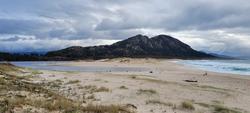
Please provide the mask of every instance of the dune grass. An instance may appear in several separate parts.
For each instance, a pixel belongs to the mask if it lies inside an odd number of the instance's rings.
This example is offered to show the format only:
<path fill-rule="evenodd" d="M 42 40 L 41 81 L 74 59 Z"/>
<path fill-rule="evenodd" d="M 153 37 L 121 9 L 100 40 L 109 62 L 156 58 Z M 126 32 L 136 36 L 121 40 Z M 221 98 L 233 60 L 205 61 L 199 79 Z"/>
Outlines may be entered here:
<path fill-rule="evenodd" d="M 137 94 L 141 95 L 142 94 L 146 94 L 150 95 L 157 94 L 157 91 L 152 89 L 139 89 L 137 92 Z"/>
<path fill-rule="evenodd" d="M 200 105 L 200 106 L 212 109 L 214 113 L 241 113 L 243 112 L 239 111 L 239 109 L 233 108 L 229 108 L 222 105 L 216 104 L 210 104 L 204 103 L 198 102 L 200 103 L 194 103 L 199 105 Z"/>
<path fill-rule="evenodd" d="M 123 89 L 129 89 L 125 86 L 121 86 L 118 88 Z"/>
<path fill-rule="evenodd" d="M 169 102 L 165 102 L 158 100 L 152 99 L 154 100 L 148 100 L 147 99 L 146 104 L 156 104 L 166 106 L 174 106 L 174 104 Z"/>
<path fill-rule="evenodd" d="M 192 102 L 188 101 L 185 101 L 181 103 L 181 107 L 184 109 L 193 110 L 195 110 L 195 108 Z"/>
<path fill-rule="evenodd" d="M 9 72 L 12 71 L 19 72 L 16 67 L 12 67 L 12 65 L 4 65 L 4 67 L 2 67 L 1 63 L 0 70 L 1 74 L 0 79 L 0 93 L 1 91 L 0 100 L 0 113 L 6 113 L 13 112 L 14 109 L 26 106 L 30 106 L 34 109 L 38 109 L 42 108 L 44 109 L 48 112 L 56 112 L 60 111 L 60 113 L 134 113 L 125 107 L 121 105 L 96 105 L 90 104 L 86 106 L 82 106 L 82 103 L 77 101 L 72 100 L 63 96 L 56 92 L 49 89 L 50 88 L 49 83 L 43 84 L 28 82 L 21 77 L 6 73 L 5 71 Z M 109 89 L 104 87 L 100 87 L 95 90 L 96 91 L 109 91 Z M 21 93 L 19 92 L 27 92 L 28 95 L 20 95 Z M 63 81 L 57 80 L 56 80 L 52 82 L 56 82 L 60 83 Z M 13 93 L 8 93 L 8 92 L 12 92 Z"/>
<path fill-rule="evenodd" d="M 78 80 L 71 80 L 66 83 L 67 84 L 76 84 L 82 81 Z"/>

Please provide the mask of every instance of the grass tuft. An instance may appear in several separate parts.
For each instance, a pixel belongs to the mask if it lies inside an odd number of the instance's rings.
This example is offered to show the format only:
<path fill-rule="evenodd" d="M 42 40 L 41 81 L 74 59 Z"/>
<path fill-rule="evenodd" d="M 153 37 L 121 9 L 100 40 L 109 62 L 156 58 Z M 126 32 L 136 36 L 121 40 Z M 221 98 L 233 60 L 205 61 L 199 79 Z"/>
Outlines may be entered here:
<path fill-rule="evenodd" d="M 237 111 L 223 106 L 219 105 L 213 105 L 214 109 L 214 113 L 242 113 L 239 111 Z"/>
<path fill-rule="evenodd" d="M 118 88 L 123 89 L 129 89 L 125 86 L 121 86 Z"/>
<path fill-rule="evenodd" d="M 168 102 L 163 102 L 159 100 L 148 100 L 147 99 L 146 104 L 155 104 L 167 106 L 173 106 L 174 104 L 169 102 L 167 103 Z"/>
<path fill-rule="evenodd" d="M 138 95 L 143 94 L 148 94 L 152 95 L 153 94 L 157 94 L 157 91 L 152 89 L 139 89 L 137 92 L 137 94 L 140 94 Z"/>
<path fill-rule="evenodd" d="M 194 110 L 195 108 L 193 105 L 193 103 L 189 101 L 185 101 L 183 102 L 182 102 L 181 106 L 183 109 Z"/>
<path fill-rule="evenodd" d="M 80 80 L 71 80 L 66 83 L 67 84 L 75 84 L 80 82 Z"/>

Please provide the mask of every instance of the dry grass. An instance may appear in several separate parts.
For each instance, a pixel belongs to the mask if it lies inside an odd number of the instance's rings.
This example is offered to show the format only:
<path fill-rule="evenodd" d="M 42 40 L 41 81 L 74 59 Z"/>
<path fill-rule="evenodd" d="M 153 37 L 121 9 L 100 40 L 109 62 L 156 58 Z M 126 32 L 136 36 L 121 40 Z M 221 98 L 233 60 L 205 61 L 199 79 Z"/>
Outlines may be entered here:
<path fill-rule="evenodd" d="M 123 89 L 129 89 L 125 86 L 121 86 L 118 88 Z"/>
<path fill-rule="evenodd" d="M 109 88 L 103 87 L 99 87 L 101 88 L 97 88 L 97 89 L 93 91 L 96 92 L 109 92 L 111 90 Z"/>
<path fill-rule="evenodd" d="M 43 108 L 49 111 L 62 111 L 65 113 L 79 113 L 77 112 L 83 113 L 81 112 L 88 113 L 133 113 L 125 107 L 118 105 L 94 105 L 80 106 L 80 104 L 76 102 L 71 101 L 66 99 L 61 99 L 50 101 L 43 100 L 39 100 L 19 98 L 15 98 L 9 99 L 7 98 L 2 101 L 0 101 L 0 106 L 1 104 L 0 111 L 1 113 L 10 112 L 16 107 L 19 107 L 27 105 L 32 106 L 36 108 Z"/>
<path fill-rule="evenodd" d="M 194 110 L 195 108 L 193 105 L 193 103 L 189 101 L 185 101 L 181 103 L 181 108 L 190 110 Z"/>
<path fill-rule="evenodd" d="M 232 109 L 219 105 L 213 105 L 214 109 L 214 112 L 217 113 L 240 113 L 242 112 Z"/>
<path fill-rule="evenodd" d="M 82 81 L 78 80 L 71 80 L 66 83 L 67 84 L 76 84 Z"/>
<path fill-rule="evenodd" d="M 3 67 L 0 67 L 0 71 L 2 76 L 4 77 L 0 77 L 0 93 L 1 91 L 0 100 L 0 113 L 8 113 L 13 112 L 14 109 L 26 106 L 29 106 L 34 109 L 38 109 L 42 108 L 49 112 L 71 113 L 133 113 L 130 111 L 125 107 L 118 105 L 95 105 L 81 106 L 81 103 L 77 101 L 74 101 L 63 96 L 58 94 L 57 92 L 51 91 L 49 88 L 52 86 L 47 86 L 50 84 L 40 84 L 29 82 L 17 76 L 8 74 L 3 71 Z M 96 88 L 95 91 L 109 91 L 109 89 L 104 87 L 99 87 L 101 88 Z M 20 92 L 27 92 L 28 95 L 19 95 Z M 63 81 L 57 80 L 56 80 L 52 82 L 62 83 L 61 82 Z M 13 66 L 11 66 L 8 70 L 9 72 L 12 67 Z M 12 93 L 7 93 L 9 92 L 14 92 Z M 9 66 L 5 67 L 6 68 Z"/>
<path fill-rule="evenodd" d="M 137 92 L 137 94 L 140 94 L 138 95 L 143 94 L 147 94 L 152 95 L 153 94 L 157 94 L 157 91 L 152 89 L 139 89 Z"/>
<path fill-rule="evenodd" d="M 214 113 L 242 113 L 242 112 L 238 110 L 240 109 L 235 109 L 237 108 L 233 109 L 217 104 L 213 104 L 201 103 L 194 103 L 197 104 L 203 107 L 210 108 L 212 109 Z"/>
<path fill-rule="evenodd" d="M 93 94 L 89 96 L 88 95 L 87 99 L 95 99 L 95 96 Z"/>
<path fill-rule="evenodd" d="M 82 108 L 81 111 L 88 113 L 133 113 L 133 112 L 129 110 L 124 107 L 117 105 L 112 105 L 108 106 L 102 105 L 95 105 L 89 104 L 91 105 L 87 105 L 87 106 Z"/>
<path fill-rule="evenodd" d="M 108 88 L 101 86 L 103 87 L 98 87 L 94 85 L 89 85 L 82 87 L 88 91 L 90 92 L 88 93 L 102 92 L 108 92 L 112 91 Z"/>
<path fill-rule="evenodd" d="M 44 73 L 36 70 L 32 70 L 31 74 L 33 75 L 37 75 L 42 74 Z"/>
<path fill-rule="evenodd" d="M 132 79 L 136 79 L 138 77 L 134 76 L 131 76 Z"/>
<path fill-rule="evenodd" d="M 147 81 L 149 82 L 161 84 L 165 84 L 176 85 L 186 88 L 194 90 L 194 89 L 197 90 L 213 92 L 219 93 L 227 96 L 231 96 L 231 94 L 229 93 L 233 92 L 234 92 L 234 91 L 227 89 L 216 87 L 204 85 L 200 85 L 194 84 L 189 85 L 177 82 L 169 81 L 160 80 L 152 78 L 138 77 L 140 76 L 144 76 L 142 75 L 134 75 L 133 74 L 132 79 L 139 80 Z"/>
<path fill-rule="evenodd" d="M 50 86 L 52 88 L 59 88 L 63 83 L 63 81 L 59 79 L 53 81 L 51 81 L 47 83 L 47 86 Z"/>
<path fill-rule="evenodd" d="M 7 73 L 10 72 L 17 72 L 18 71 L 19 72 L 20 71 L 19 68 L 9 63 L 0 63 L 0 71 L 3 72 Z M 0 74 L 1 74 L 1 73 L 0 72 Z"/>
<path fill-rule="evenodd" d="M 148 100 L 147 99 L 146 104 L 155 104 L 167 106 L 174 106 L 174 104 L 169 102 L 163 102 L 159 100 Z"/>
<path fill-rule="evenodd" d="M 200 106 L 208 108 L 212 106 L 206 103 L 194 103 L 199 105 L 200 105 Z"/>

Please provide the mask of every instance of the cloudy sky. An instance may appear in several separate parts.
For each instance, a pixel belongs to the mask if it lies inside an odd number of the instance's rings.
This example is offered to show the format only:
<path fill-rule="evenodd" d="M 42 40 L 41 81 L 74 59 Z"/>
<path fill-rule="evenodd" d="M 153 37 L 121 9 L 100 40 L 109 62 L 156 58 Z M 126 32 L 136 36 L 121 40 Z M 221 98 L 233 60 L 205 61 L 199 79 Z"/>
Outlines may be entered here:
<path fill-rule="evenodd" d="M 85 46 L 105 44 L 109 44 L 132 36 L 138 34 L 142 34 L 150 36 L 161 34 L 165 34 L 173 36 L 190 45 L 196 50 L 234 56 L 250 56 L 250 5 L 249 0 L 0 0 L 0 51 L 15 52 L 22 52 L 43 51 L 54 50 L 75 45 Z"/>

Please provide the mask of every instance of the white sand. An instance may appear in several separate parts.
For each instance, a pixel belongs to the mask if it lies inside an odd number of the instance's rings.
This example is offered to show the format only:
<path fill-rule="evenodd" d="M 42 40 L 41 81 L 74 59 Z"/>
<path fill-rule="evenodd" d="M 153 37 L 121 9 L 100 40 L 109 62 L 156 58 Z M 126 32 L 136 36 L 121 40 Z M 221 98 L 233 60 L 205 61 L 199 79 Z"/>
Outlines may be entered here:
<path fill-rule="evenodd" d="M 213 107 L 204 107 L 196 103 L 204 103 L 212 105 L 220 105 L 232 109 L 236 108 L 242 112 L 250 112 L 250 76 L 246 76 L 227 74 L 208 72 L 208 76 L 203 76 L 205 71 L 183 66 L 179 64 L 174 63 L 175 60 L 142 59 L 128 59 L 124 58 L 122 59 L 105 60 L 91 61 L 87 61 L 65 62 L 55 64 L 57 65 L 88 66 L 108 66 L 141 67 L 149 68 L 149 70 L 142 72 L 104 72 L 100 73 L 80 72 L 71 73 L 67 72 L 43 71 L 42 79 L 51 80 L 61 79 L 66 82 L 72 80 L 80 80 L 81 82 L 77 84 L 73 84 L 65 85 L 65 87 L 70 87 L 73 89 L 69 92 L 75 95 L 67 95 L 71 98 L 80 101 L 83 94 L 88 96 L 84 90 L 77 88 L 80 86 L 94 85 L 98 87 L 105 87 L 110 89 L 110 92 L 94 92 L 95 99 L 86 101 L 87 103 L 102 104 L 122 104 L 120 105 L 132 104 L 137 107 L 136 111 L 139 113 L 174 113 L 172 112 L 180 113 L 184 113 L 188 112 L 193 113 L 208 113 L 213 112 Z M 185 101 L 191 101 L 196 110 L 186 110 L 181 107 L 181 103 Z M 145 104 L 149 100 L 158 100 L 162 102 L 175 104 L 175 106 L 170 106 L 158 104 Z M 156 94 L 145 93 L 139 94 L 137 90 L 144 90 L 151 89 L 156 91 Z M 188 83 L 183 80 L 197 80 L 197 83 Z M 121 89 L 120 86 L 124 86 L 129 89 Z M 151 70 L 154 73 L 150 73 Z"/>

